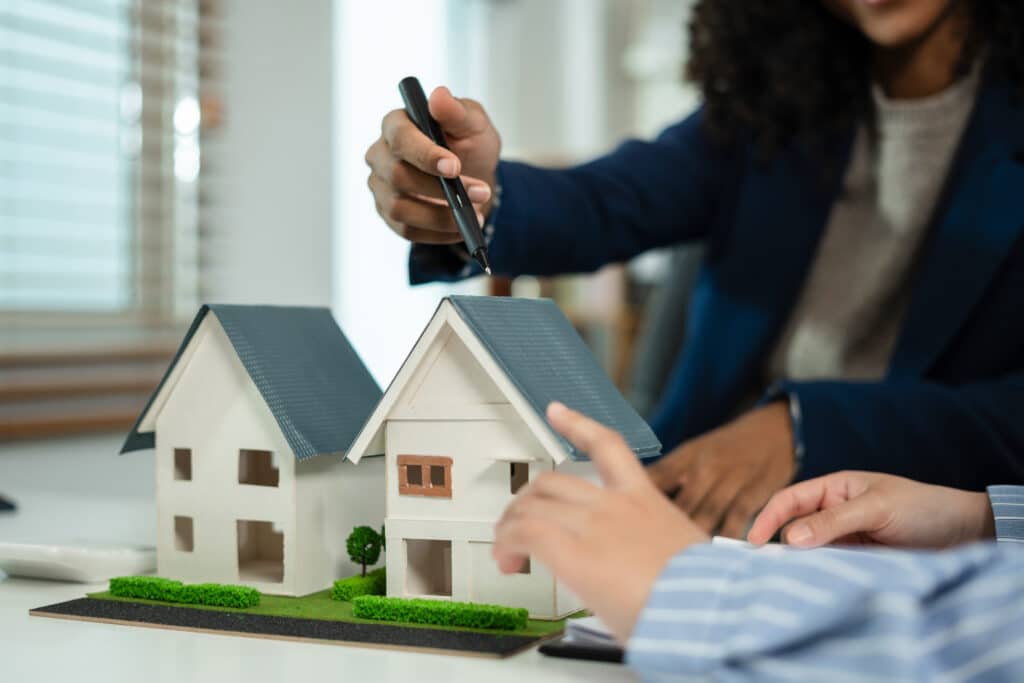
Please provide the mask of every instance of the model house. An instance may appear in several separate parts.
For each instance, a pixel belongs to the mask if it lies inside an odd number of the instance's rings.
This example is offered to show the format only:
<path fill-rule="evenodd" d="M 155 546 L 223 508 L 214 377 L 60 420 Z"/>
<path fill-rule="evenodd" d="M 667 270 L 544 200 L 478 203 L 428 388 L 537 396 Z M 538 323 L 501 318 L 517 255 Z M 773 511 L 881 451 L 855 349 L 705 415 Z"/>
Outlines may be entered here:
<path fill-rule="evenodd" d="M 581 608 L 576 598 L 558 584 L 548 569 L 530 560 L 518 575 L 501 575 L 491 555 L 495 524 L 513 495 L 541 472 L 557 469 L 587 475 L 591 469 L 586 457 L 550 428 L 544 416 L 547 403 L 556 399 L 620 431 L 640 459 L 660 452 L 660 443 L 644 421 L 622 397 L 563 314 L 551 300 L 454 296 L 444 299 L 382 399 L 350 448 L 347 458 L 360 464 L 373 455 L 385 454 L 384 501 L 386 506 L 387 586 L 388 595 L 425 597 L 526 607 L 533 618 L 560 618 Z"/>
<path fill-rule="evenodd" d="M 301 595 L 328 588 L 333 580 L 357 572 L 345 553 L 345 538 L 355 524 L 380 525 L 383 515 L 381 459 L 359 468 L 344 460 L 345 452 L 381 397 L 380 389 L 326 309 L 290 307 L 211 305 L 201 307 L 167 372 L 126 440 L 122 452 L 155 448 L 156 467 L 158 575 L 190 582 L 242 583 L 272 594 Z"/>

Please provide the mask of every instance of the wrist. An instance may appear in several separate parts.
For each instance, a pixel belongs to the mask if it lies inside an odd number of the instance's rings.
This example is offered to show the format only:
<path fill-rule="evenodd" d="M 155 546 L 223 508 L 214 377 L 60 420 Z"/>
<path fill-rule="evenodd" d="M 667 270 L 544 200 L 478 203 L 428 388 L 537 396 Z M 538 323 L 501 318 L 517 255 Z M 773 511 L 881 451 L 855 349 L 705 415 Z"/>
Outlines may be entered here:
<path fill-rule="evenodd" d="M 783 395 L 765 407 L 773 412 L 773 423 L 779 426 L 776 432 L 781 439 L 781 446 L 786 455 L 789 468 L 788 482 L 792 481 L 798 471 L 802 458 L 802 444 L 797 436 L 798 429 L 797 424 L 799 420 L 799 404 L 791 397 Z"/>
<path fill-rule="evenodd" d="M 793 467 L 790 481 L 795 480 L 802 470 L 806 451 L 804 435 L 803 414 L 799 394 L 793 391 L 788 391 L 782 382 L 777 382 L 767 391 L 765 396 L 762 400 L 762 405 L 769 405 L 773 403 L 783 404 L 787 410 L 790 441 L 790 451 L 792 455 Z"/>
<path fill-rule="evenodd" d="M 986 492 L 961 492 L 964 498 L 966 509 L 964 531 L 961 542 L 969 542 L 977 540 L 995 538 L 996 533 L 994 516 L 989 497 Z"/>
<path fill-rule="evenodd" d="M 996 534 L 994 514 L 988 494 L 984 492 L 972 493 L 976 498 L 979 507 L 980 529 L 978 538 L 982 538 L 986 539 L 995 538 Z"/>

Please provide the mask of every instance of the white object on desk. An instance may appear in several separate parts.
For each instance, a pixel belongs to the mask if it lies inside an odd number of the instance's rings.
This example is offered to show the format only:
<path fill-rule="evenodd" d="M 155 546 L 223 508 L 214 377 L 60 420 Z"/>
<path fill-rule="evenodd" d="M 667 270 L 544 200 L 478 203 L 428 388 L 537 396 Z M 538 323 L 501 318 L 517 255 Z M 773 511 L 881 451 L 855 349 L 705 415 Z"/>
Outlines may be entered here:
<path fill-rule="evenodd" d="M 156 564 L 155 549 L 151 547 L 77 542 L 56 544 L 4 542 L 0 541 L 0 569 L 9 575 L 84 583 L 98 583 L 117 576 L 142 574 L 152 572 Z"/>
<path fill-rule="evenodd" d="M 572 642 L 582 643 L 592 647 L 604 647 L 617 650 L 619 647 L 610 629 L 598 616 L 580 617 L 566 621 L 566 627 L 564 640 Z"/>
<path fill-rule="evenodd" d="M 768 543 L 761 546 L 757 546 L 742 540 L 719 536 L 714 536 L 711 542 L 716 545 L 731 546 L 740 547 L 763 553 L 779 553 L 788 551 L 786 545 L 778 543 Z"/>

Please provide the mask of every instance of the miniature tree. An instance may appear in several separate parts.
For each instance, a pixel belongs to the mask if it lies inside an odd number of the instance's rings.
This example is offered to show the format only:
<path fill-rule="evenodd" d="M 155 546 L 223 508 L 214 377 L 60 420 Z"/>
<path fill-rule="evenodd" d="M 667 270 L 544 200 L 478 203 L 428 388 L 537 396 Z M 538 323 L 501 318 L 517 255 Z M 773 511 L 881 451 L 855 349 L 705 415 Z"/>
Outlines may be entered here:
<path fill-rule="evenodd" d="M 379 560 L 382 544 L 382 536 L 372 528 L 367 526 L 358 526 L 353 529 L 352 533 L 348 536 L 346 544 L 348 553 L 352 561 L 362 565 L 362 576 L 366 576 L 366 566 L 375 564 Z"/>

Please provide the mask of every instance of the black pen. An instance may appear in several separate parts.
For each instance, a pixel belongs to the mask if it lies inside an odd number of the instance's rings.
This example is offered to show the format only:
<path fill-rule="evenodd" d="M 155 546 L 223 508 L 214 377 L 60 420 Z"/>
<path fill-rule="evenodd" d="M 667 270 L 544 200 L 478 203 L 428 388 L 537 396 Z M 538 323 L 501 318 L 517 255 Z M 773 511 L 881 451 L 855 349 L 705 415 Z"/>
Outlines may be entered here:
<path fill-rule="evenodd" d="M 476 216 L 476 212 L 460 178 L 438 177 L 448 203 L 452 210 L 457 226 L 471 257 L 476 260 L 487 274 L 491 274 L 483 233 Z M 443 132 L 435 119 L 430 115 L 427 98 L 417 78 L 411 76 L 403 79 L 399 84 L 399 90 L 404 101 L 406 113 L 416 126 L 436 144 L 448 150 Z"/>

